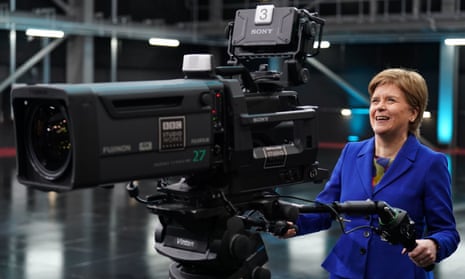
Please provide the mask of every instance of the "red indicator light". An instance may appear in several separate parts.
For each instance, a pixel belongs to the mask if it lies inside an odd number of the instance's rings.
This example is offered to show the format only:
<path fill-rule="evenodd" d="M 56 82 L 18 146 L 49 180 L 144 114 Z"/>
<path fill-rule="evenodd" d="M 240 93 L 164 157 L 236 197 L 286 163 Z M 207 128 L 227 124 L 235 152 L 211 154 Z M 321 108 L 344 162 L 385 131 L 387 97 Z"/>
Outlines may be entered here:
<path fill-rule="evenodd" d="M 217 93 L 215 94 L 216 98 L 220 98 L 221 96 L 221 94 L 219 93 Z"/>
<path fill-rule="evenodd" d="M 216 114 L 217 112 L 217 110 L 213 109 L 211 111 L 212 114 Z"/>

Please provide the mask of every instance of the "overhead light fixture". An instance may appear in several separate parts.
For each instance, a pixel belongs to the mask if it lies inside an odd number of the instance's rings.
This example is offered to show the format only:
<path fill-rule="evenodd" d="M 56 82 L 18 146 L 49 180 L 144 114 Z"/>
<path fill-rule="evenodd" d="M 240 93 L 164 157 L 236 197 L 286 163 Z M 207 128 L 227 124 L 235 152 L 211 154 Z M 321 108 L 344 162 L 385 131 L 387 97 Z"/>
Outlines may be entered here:
<path fill-rule="evenodd" d="M 180 41 L 175 39 L 154 38 L 153 38 L 150 38 L 149 40 L 149 44 L 155 46 L 160 46 L 173 47 L 177 47 L 180 45 Z"/>
<path fill-rule="evenodd" d="M 321 41 L 320 48 L 329 48 L 330 46 L 330 42 L 328 41 Z M 317 41 L 315 41 L 313 45 L 314 48 L 318 48 L 318 46 L 319 42 Z"/>
<path fill-rule="evenodd" d="M 343 116 L 348 117 L 352 115 L 368 115 L 369 113 L 369 108 L 350 108 L 352 109 L 346 108 L 344 108 L 340 110 L 340 114 Z"/>
<path fill-rule="evenodd" d="M 341 109 L 341 110 L 340 112 L 342 116 L 347 117 L 351 116 L 352 114 L 352 110 L 350 109 Z"/>
<path fill-rule="evenodd" d="M 449 39 L 445 39 L 444 42 L 446 45 L 453 46 L 464 46 L 465 44 L 465 38 L 447 38 Z"/>
<path fill-rule="evenodd" d="M 64 36 L 64 32 L 60 30 L 42 29 L 38 29 L 30 28 L 26 30 L 26 36 L 37 37 L 56 38 L 63 38 Z"/>
<path fill-rule="evenodd" d="M 424 111 L 423 114 L 423 118 L 426 119 L 431 119 L 432 117 L 432 115 L 430 111 Z"/>

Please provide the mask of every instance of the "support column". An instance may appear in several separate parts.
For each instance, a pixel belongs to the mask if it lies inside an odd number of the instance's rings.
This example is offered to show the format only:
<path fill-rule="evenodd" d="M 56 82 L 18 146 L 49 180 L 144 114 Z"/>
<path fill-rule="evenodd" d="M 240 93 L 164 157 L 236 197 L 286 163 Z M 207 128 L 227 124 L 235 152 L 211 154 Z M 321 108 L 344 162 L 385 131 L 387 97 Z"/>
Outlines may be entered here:
<path fill-rule="evenodd" d="M 376 0 L 370 0 L 369 3 L 369 16 L 370 22 L 374 22 L 376 20 L 378 11 L 378 1 Z"/>
<path fill-rule="evenodd" d="M 438 100 L 437 138 L 438 143 L 451 147 L 455 147 L 456 143 L 455 126 L 455 119 L 457 108 L 457 90 L 458 58 L 457 48 L 454 46 L 448 46 L 441 42 L 440 51 L 439 87 Z"/>
<path fill-rule="evenodd" d="M 43 58 L 42 63 L 42 83 L 50 83 L 51 69 L 51 61 L 50 54 L 48 54 Z M 42 49 L 43 48 L 44 48 L 49 44 L 50 40 L 49 38 L 41 38 Z"/>
<path fill-rule="evenodd" d="M 456 0 L 442 0 L 441 5 L 441 12 L 444 14 L 451 14 L 455 13 L 456 7 Z"/>
<path fill-rule="evenodd" d="M 13 116 L 10 104 L 11 102 L 11 98 L 10 93 L 8 89 L 0 89 L 0 123 L 8 119 L 13 119 Z M 16 49 L 17 49 L 16 45 L 17 41 L 16 32 L 16 27 L 14 23 L 12 23 L 10 28 L 9 39 L 9 47 L 10 51 L 9 60 L 9 74 L 10 76 L 14 74 L 16 70 Z M 16 9 L 16 0 L 10 0 L 9 5 L 9 11 L 13 13 Z M 16 82 L 12 79 L 12 83 Z"/>
<path fill-rule="evenodd" d="M 69 38 L 67 46 L 66 78 L 66 81 L 70 83 L 93 82 L 94 80 L 94 42 L 93 37 L 89 36 L 82 37 L 75 36 Z M 93 21 L 94 15 L 94 0 L 83 0 L 82 2 L 77 0 L 73 0 L 68 3 L 72 6 L 72 10 L 76 11 L 76 18 L 84 22 L 89 23 Z"/>
<path fill-rule="evenodd" d="M 13 119 L 12 109 L 10 105 L 11 101 L 11 95 L 9 91 L 9 87 L 6 87 L 6 89 L 0 89 L 0 112 L 2 112 L 0 115 L 0 123 L 7 119 Z M 9 69 L 9 75 L 11 76 L 15 74 L 16 68 L 16 58 L 17 42 L 16 29 L 15 24 L 12 24 L 10 31 L 9 37 L 10 57 L 9 64 L 10 62 Z M 11 83 L 15 83 L 15 79 L 12 79 Z"/>
<path fill-rule="evenodd" d="M 412 16 L 414 19 L 418 19 L 420 14 L 421 5 L 420 0 L 413 0 L 412 5 Z"/>
<path fill-rule="evenodd" d="M 12 75 L 16 70 L 16 44 L 17 40 L 16 33 L 15 24 L 13 23 L 11 28 L 10 31 L 9 41 L 10 51 L 10 59 L 9 74 Z"/>
<path fill-rule="evenodd" d="M 118 38 L 114 35 L 112 35 L 110 42 L 110 52 L 111 56 L 110 67 L 110 81 L 113 82 L 117 81 L 117 76 L 118 58 L 118 54 L 119 42 Z M 118 8 L 118 0 L 112 0 L 112 2 L 111 7 L 112 7 L 111 11 L 112 23 L 117 25 L 118 21 L 118 16 L 117 12 Z"/>
<path fill-rule="evenodd" d="M 209 6 L 209 19 L 212 23 L 217 24 L 222 22 L 223 14 L 222 16 L 223 6 L 223 0 L 213 0 L 215 1 L 210 1 Z M 197 5 L 199 4 L 197 3 L 196 3 Z"/>
<path fill-rule="evenodd" d="M 16 70 L 16 44 L 17 40 L 16 35 L 16 27 L 15 22 L 11 24 L 9 40 L 10 46 L 10 70 L 9 75 L 13 75 Z M 15 12 L 16 8 L 16 0 L 10 0 L 10 12 Z"/>

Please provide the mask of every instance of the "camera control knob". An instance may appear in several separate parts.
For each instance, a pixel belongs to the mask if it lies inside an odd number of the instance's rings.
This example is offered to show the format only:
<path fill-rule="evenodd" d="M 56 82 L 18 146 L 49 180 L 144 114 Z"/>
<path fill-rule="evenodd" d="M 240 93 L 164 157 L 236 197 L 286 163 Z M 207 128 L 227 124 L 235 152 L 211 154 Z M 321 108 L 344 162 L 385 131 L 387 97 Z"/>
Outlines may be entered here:
<path fill-rule="evenodd" d="M 230 241 L 230 253 L 235 257 L 240 260 L 243 260 L 250 256 L 251 252 L 251 244 L 249 240 L 245 235 L 241 234 L 235 234 Z"/>
<path fill-rule="evenodd" d="M 252 272 L 252 278 L 255 279 L 270 279 L 271 277 L 271 273 L 269 270 L 262 267 L 256 267 Z"/>
<path fill-rule="evenodd" d="M 213 99 L 211 94 L 207 93 L 203 93 L 202 95 L 201 93 L 200 99 L 200 103 L 204 106 L 212 106 L 213 104 Z"/>

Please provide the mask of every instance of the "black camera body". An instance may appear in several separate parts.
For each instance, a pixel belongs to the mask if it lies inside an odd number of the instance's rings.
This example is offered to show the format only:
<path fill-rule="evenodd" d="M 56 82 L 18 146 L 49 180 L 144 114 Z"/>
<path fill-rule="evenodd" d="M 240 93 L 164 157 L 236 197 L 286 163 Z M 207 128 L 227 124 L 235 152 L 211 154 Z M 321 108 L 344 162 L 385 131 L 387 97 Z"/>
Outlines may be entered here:
<path fill-rule="evenodd" d="M 315 39 L 314 27 L 319 19 L 294 8 L 276 8 L 265 5 L 253 10 L 241 10 L 237 12 L 235 24 L 230 26 L 230 44 L 228 50 L 236 65 L 214 68 L 211 61 L 197 70 L 195 65 L 183 65 L 186 78 L 170 80 L 82 84 L 64 84 L 17 86 L 12 90 L 12 102 L 15 115 L 18 162 L 18 179 L 22 184 L 43 190 L 62 191 L 141 179 L 177 176 L 187 176 L 194 179 L 193 184 L 224 189 L 228 195 L 315 180 L 318 135 L 315 106 L 301 106 L 296 92 L 283 90 L 285 85 L 300 83 L 294 76 L 306 76 L 305 68 L 301 66 L 308 54 L 308 42 Z M 245 60 L 278 56 L 284 59 L 282 73 L 270 71 L 266 68 L 251 72 L 236 64 Z M 254 14 L 256 24 L 251 20 Z"/>
<path fill-rule="evenodd" d="M 21 87 L 13 90 L 13 104 L 17 126 L 19 178 L 22 183 L 47 190 L 66 190 L 144 178 L 178 174 L 185 170 L 193 172 L 209 169 L 211 160 L 211 146 L 214 141 L 214 126 L 220 122 L 212 120 L 211 111 L 222 104 L 213 104 L 216 95 L 223 91 L 221 82 L 186 80 L 66 85 L 43 85 Z M 57 162 L 63 162 L 57 166 Z"/>
<path fill-rule="evenodd" d="M 184 175 L 206 176 L 220 187 L 230 186 L 233 193 L 309 180 L 317 152 L 316 107 L 298 106 L 296 92 L 280 92 L 264 96 L 257 94 L 248 97 L 243 93 L 238 80 L 218 78 L 206 79 L 186 79 L 70 85 L 66 84 L 25 86 L 13 89 L 13 107 L 15 112 L 18 160 L 18 179 L 23 184 L 45 190 L 61 191 L 140 179 Z"/>
<path fill-rule="evenodd" d="M 298 213 L 295 206 L 288 206 L 279 202 L 274 188 L 306 182 L 320 182 L 327 177 L 327 171 L 319 168 L 317 159 L 318 143 L 317 106 L 300 104 L 297 92 L 284 88 L 308 82 L 308 71 L 304 66 L 306 58 L 317 54 L 319 49 L 312 46 L 316 40 L 321 41 L 323 20 L 305 10 L 293 8 L 276 8 L 272 5 L 260 5 L 255 9 L 237 10 L 235 22 L 228 26 L 230 59 L 227 66 L 214 67 L 212 55 L 188 55 L 184 57 L 183 70 L 185 77 L 181 79 L 149 81 L 79 84 L 52 84 L 15 86 L 12 91 L 17 151 L 18 181 L 35 189 L 58 192 L 125 182 L 130 196 L 145 204 L 148 209 L 159 216 L 160 225 L 155 230 L 155 250 L 177 262 L 170 267 L 170 278 L 269 278 L 269 272 L 261 266 L 267 262 L 266 250 L 259 233 L 251 228 L 272 232 L 285 231 L 287 224 L 284 220 L 294 220 Z M 143 179 L 157 180 L 156 194 L 143 198 L 139 196 L 136 182 Z M 279 70 L 270 70 L 266 62 L 271 58 L 277 58 L 282 62 Z M 265 60 L 258 70 L 252 71 L 243 65 L 251 61 Z M 258 212 L 264 217 L 257 220 L 243 216 L 250 211 Z"/>

